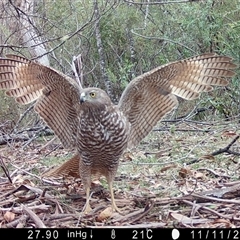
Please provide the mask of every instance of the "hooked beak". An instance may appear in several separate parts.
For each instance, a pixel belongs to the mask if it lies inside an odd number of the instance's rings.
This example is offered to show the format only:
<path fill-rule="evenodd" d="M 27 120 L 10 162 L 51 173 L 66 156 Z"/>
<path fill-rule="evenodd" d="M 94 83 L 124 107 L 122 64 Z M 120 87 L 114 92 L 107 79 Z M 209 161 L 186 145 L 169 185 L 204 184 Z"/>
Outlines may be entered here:
<path fill-rule="evenodd" d="M 81 104 L 86 101 L 86 96 L 85 92 L 84 92 L 80 94 L 80 102 Z"/>

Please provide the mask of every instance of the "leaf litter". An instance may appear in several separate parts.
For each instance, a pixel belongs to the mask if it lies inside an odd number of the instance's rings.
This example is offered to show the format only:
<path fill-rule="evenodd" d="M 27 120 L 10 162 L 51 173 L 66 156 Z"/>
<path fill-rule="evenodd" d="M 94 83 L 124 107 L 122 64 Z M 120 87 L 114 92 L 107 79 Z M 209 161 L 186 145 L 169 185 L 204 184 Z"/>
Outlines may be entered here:
<path fill-rule="evenodd" d="M 105 178 L 92 182 L 91 205 L 93 210 L 88 215 L 82 212 L 85 202 L 85 193 L 80 178 L 61 178 L 45 179 L 40 176 L 52 165 L 58 165 L 71 156 L 75 152 L 61 148 L 58 141 L 47 138 L 43 141 L 35 140 L 26 146 L 24 142 L 12 142 L 0 148 L 0 161 L 1 165 L 0 176 L 0 228 L 41 227 L 55 228 L 78 227 L 108 227 L 113 226 L 150 228 L 159 227 L 205 227 L 214 228 L 218 227 L 227 228 L 240 227 L 240 200 L 239 157 L 233 153 L 240 153 L 240 144 L 237 138 L 228 149 L 234 152 L 223 152 L 213 156 L 212 153 L 220 149 L 227 149 L 226 146 L 239 135 L 237 124 L 235 121 L 208 125 L 206 133 L 201 123 L 182 123 L 177 125 L 174 131 L 166 131 L 161 126 L 150 134 L 137 148 L 123 154 L 114 184 L 116 203 L 123 213 L 112 212 L 110 194 Z M 184 129 L 184 131 L 175 131 L 179 129 Z M 201 129 L 200 133 L 196 129 Z"/>

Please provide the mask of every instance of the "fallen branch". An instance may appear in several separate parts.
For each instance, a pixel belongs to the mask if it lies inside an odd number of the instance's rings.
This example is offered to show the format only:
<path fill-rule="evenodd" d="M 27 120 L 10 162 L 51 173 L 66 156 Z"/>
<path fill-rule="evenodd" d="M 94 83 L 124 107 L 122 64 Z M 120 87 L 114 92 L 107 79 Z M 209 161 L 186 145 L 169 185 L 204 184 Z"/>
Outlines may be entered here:
<path fill-rule="evenodd" d="M 238 140 L 240 136 L 239 135 L 235 137 L 225 148 L 221 148 L 218 150 L 208 155 L 214 156 L 224 153 L 226 153 L 231 154 L 236 156 L 240 156 L 240 152 L 237 152 L 230 150 L 230 147 Z M 198 162 L 202 160 L 202 158 L 198 158 L 200 159 L 195 159 L 190 161 L 186 163 L 186 165 L 190 165 Z"/>
<path fill-rule="evenodd" d="M 74 219 L 78 219 L 79 218 L 79 214 L 72 214 L 66 213 L 68 214 L 61 213 L 59 214 L 54 214 L 50 215 L 48 219 L 51 220 L 59 220 L 65 218 L 70 217 Z"/>
<path fill-rule="evenodd" d="M 239 195 L 240 188 L 240 184 L 235 184 L 235 185 L 227 187 L 217 188 L 207 191 L 202 192 L 201 195 L 209 196 L 213 196 L 218 198 L 229 199 L 229 198 L 231 199 L 235 197 L 238 197 Z"/>
<path fill-rule="evenodd" d="M 240 184 L 238 184 L 228 187 L 219 188 L 215 188 L 209 191 L 205 191 L 201 193 L 193 193 L 179 197 L 167 198 L 156 198 L 154 199 L 155 205 L 164 205 L 172 203 L 176 203 L 180 201 L 192 201 L 192 202 L 197 200 L 199 202 L 206 202 L 208 201 L 225 203 L 234 204 L 240 204 L 240 200 L 230 199 L 228 198 L 233 198 L 240 195 L 239 194 L 240 188 Z"/>
<path fill-rule="evenodd" d="M 175 129 L 172 131 L 177 132 L 177 131 L 182 132 L 203 132 L 208 133 L 213 131 L 214 130 L 206 129 L 207 130 L 201 129 L 182 129 L 178 128 L 180 129 Z M 153 131 L 164 131 L 171 132 L 171 127 L 166 128 L 166 127 L 163 128 L 153 129 Z"/>
<path fill-rule="evenodd" d="M 240 218 L 237 218 L 231 215 L 230 216 L 226 215 L 224 215 L 214 210 L 207 207 L 203 206 L 202 205 L 191 202 L 192 201 L 183 200 L 183 202 L 194 207 L 196 207 L 197 206 L 199 210 L 202 209 L 211 213 L 212 214 L 213 214 L 219 217 L 224 219 L 228 219 L 236 221 L 240 221 Z"/>
<path fill-rule="evenodd" d="M 230 147 L 238 140 L 240 136 L 239 135 L 235 137 L 225 148 L 221 148 L 218 150 L 210 154 L 213 156 L 218 155 L 224 153 L 232 154 L 233 155 L 240 156 L 240 153 L 238 152 L 237 152 L 230 150 Z"/>
<path fill-rule="evenodd" d="M 45 211 L 46 211 L 46 212 L 50 210 L 48 209 L 52 207 L 50 205 L 42 204 L 40 205 L 34 206 L 30 206 L 29 209 L 33 210 L 42 211 L 40 212 Z M 5 212 L 10 211 L 15 213 L 22 214 L 23 209 L 21 208 L 23 207 L 12 207 L 6 208 L 2 207 L 1 209 L 0 207 L 0 211 Z"/>
<path fill-rule="evenodd" d="M 23 210 L 26 214 L 30 215 L 29 216 L 33 221 L 36 225 L 37 228 L 46 228 L 45 224 L 44 224 L 40 218 L 30 209 L 24 205 L 22 205 Z"/>
<path fill-rule="evenodd" d="M 30 139 L 28 135 L 27 134 L 15 135 L 17 134 L 12 134 L 10 135 L 4 135 L 0 137 L 0 145 L 4 145 L 10 142 L 13 142 L 26 141 Z"/>
<path fill-rule="evenodd" d="M 240 200 L 228 199 L 223 199 L 214 197 L 210 197 L 203 195 L 205 196 L 198 194 L 195 193 L 191 195 L 192 197 L 192 199 L 201 199 L 206 201 L 207 200 L 219 202 L 226 203 L 235 204 L 239 205 L 240 204 Z"/>
<path fill-rule="evenodd" d="M 13 228 L 20 224 L 22 224 L 24 226 L 26 222 L 29 217 L 25 215 L 22 215 L 21 217 L 15 220 L 4 225 L 4 227 L 9 228 Z"/>
<path fill-rule="evenodd" d="M 200 171 L 205 170 L 203 171 L 208 171 L 217 177 L 228 178 L 230 179 L 232 176 L 226 175 L 219 173 L 218 173 L 215 171 L 209 168 L 199 168 L 196 170 Z"/>
<path fill-rule="evenodd" d="M 146 205 L 144 210 L 143 213 L 142 213 L 138 216 L 131 220 L 129 223 L 133 223 L 141 219 L 145 216 L 152 210 L 154 206 L 154 202 L 152 202 L 154 201 L 150 202 Z"/>

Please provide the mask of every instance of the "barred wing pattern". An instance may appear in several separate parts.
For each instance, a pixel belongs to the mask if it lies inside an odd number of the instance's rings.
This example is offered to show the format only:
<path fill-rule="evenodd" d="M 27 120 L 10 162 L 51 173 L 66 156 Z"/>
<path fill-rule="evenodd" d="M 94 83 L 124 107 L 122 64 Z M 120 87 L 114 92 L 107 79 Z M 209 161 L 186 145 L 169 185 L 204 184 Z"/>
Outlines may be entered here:
<path fill-rule="evenodd" d="M 177 96 L 187 100 L 190 100 L 198 98 L 201 92 L 207 92 L 213 90 L 212 86 L 226 86 L 228 83 L 227 78 L 231 77 L 235 74 L 233 71 L 236 67 L 231 58 L 224 56 L 220 56 L 213 54 L 206 54 L 167 64 L 154 69 L 132 80 L 124 91 L 119 102 L 119 107 L 131 123 L 131 128 L 130 139 L 128 145 L 130 147 L 137 145 L 152 129 L 160 119 L 178 105 Z"/>
<path fill-rule="evenodd" d="M 27 104 L 37 100 L 34 108 L 47 124 L 55 133 L 65 147 L 71 147 L 75 146 L 75 137 L 77 126 L 77 115 L 76 111 L 73 107 L 76 101 L 78 101 L 79 91 L 78 87 L 74 80 L 53 69 L 15 55 L 7 55 L 7 58 L 0 58 L 0 89 L 7 89 L 6 94 L 14 98 L 21 104 Z"/>

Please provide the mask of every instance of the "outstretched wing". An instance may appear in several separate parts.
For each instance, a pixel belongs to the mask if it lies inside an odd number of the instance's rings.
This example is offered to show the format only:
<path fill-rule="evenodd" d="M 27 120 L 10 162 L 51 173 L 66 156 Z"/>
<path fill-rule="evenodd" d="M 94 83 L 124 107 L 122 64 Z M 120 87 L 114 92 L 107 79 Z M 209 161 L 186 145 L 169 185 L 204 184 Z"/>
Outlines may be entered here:
<path fill-rule="evenodd" d="M 75 136 L 77 127 L 77 114 L 74 105 L 78 100 L 79 93 L 80 89 L 74 80 L 59 72 L 49 67 L 47 67 L 37 63 L 15 55 L 7 55 L 6 58 L 0 58 L 0 89 L 7 89 L 6 94 L 15 98 L 15 100 L 21 104 L 27 104 L 37 100 L 35 107 L 36 112 L 40 115 L 47 124 L 55 133 L 65 147 L 71 147 L 75 145 Z"/>
<path fill-rule="evenodd" d="M 212 86 L 224 86 L 228 84 L 227 78 L 231 77 L 235 74 L 233 71 L 236 67 L 231 58 L 225 56 L 221 56 L 209 53 L 183 60 L 167 64 L 154 69 L 144 74 L 139 76 L 131 81 L 124 91 L 121 97 L 118 105 L 125 115 L 129 120 L 131 124 L 131 132 L 128 147 L 138 144 L 152 129 L 160 119 L 178 105 L 178 102 L 176 96 L 189 100 L 198 98 L 200 93 L 213 90 Z"/>

